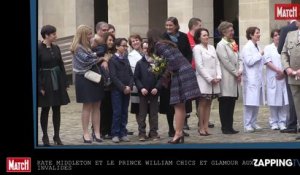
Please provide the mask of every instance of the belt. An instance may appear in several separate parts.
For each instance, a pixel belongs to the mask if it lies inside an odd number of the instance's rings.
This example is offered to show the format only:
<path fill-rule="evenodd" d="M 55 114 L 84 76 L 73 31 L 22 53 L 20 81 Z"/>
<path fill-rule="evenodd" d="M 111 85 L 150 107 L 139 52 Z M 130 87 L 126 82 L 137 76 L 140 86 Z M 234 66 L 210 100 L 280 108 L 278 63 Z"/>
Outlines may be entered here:
<path fill-rule="evenodd" d="M 60 70 L 59 66 L 55 66 L 55 67 L 48 69 L 43 69 L 43 71 L 50 71 L 51 75 L 52 84 L 53 88 L 54 91 L 58 90 L 58 77 L 59 75 L 57 74 L 60 74 Z"/>

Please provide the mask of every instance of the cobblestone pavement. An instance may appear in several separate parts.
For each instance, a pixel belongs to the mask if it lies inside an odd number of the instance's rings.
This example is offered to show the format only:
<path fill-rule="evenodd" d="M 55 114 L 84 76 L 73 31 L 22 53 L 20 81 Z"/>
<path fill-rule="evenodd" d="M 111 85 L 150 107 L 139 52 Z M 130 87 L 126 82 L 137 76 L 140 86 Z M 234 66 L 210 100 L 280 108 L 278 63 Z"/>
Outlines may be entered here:
<path fill-rule="evenodd" d="M 240 133 L 233 135 L 225 135 L 221 133 L 218 109 L 218 103 L 215 99 L 212 106 L 212 113 L 211 111 L 210 121 L 214 123 L 215 127 L 210 129 L 211 136 L 199 136 L 197 129 L 197 124 L 198 120 L 195 113 L 195 106 L 193 102 L 193 111 L 189 120 L 190 131 L 186 131 L 190 134 L 190 137 L 185 137 L 185 144 L 198 143 L 250 143 L 257 142 L 261 143 L 268 142 L 296 142 L 295 138 L 297 134 L 285 134 L 271 130 L 268 123 L 269 111 L 267 107 L 261 107 L 259 112 L 258 123 L 263 129 L 262 131 L 251 133 L 243 133 L 243 122 L 242 113 L 243 109 L 241 100 L 240 99 L 236 105 L 234 117 L 234 128 L 240 131 Z M 129 136 L 131 142 L 123 142 L 116 144 L 110 140 L 106 140 L 101 143 L 94 142 L 91 144 L 84 144 L 82 138 L 81 113 L 82 104 L 76 103 L 75 92 L 73 84 L 68 91 L 71 101 L 71 103 L 61 108 L 61 139 L 65 145 L 83 145 L 91 147 L 95 145 L 134 145 L 157 144 L 166 144 L 169 139 L 168 134 L 168 127 L 165 115 L 159 114 L 159 133 L 161 137 L 159 140 L 142 142 L 138 141 L 138 130 L 137 123 L 135 119 L 135 116 L 129 113 L 127 129 L 134 132 L 135 135 Z M 52 115 L 50 110 L 49 118 L 48 131 L 51 145 L 53 143 L 52 137 L 53 133 Z M 40 123 L 38 123 L 38 144 L 42 145 L 42 133 Z M 40 116 L 40 107 L 38 110 L 38 116 Z M 149 130 L 148 124 L 146 129 Z"/>

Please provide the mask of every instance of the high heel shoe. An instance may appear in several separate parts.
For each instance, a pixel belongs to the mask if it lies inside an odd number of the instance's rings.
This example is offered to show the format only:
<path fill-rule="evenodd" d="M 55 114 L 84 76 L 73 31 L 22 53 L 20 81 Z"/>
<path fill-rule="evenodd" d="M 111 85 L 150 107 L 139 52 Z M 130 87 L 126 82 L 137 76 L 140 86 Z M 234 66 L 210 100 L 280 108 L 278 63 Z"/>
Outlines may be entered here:
<path fill-rule="evenodd" d="M 169 141 L 168 142 L 168 143 L 173 144 L 185 143 L 184 142 L 184 136 L 183 135 L 174 140 L 173 139 Z"/>
<path fill-rule="evenodd" d="M 96 142 L 102 142 L 103 141 L 100 137 L 100 139 L 97 138 L 94 132 L 93 131 L 92 137 L 94 142 L 96 139 Z"/>
<path fill-rule="evenodd" d="M 53 137 L 54 144 L 57 145 L 64 145 L 61 140 L 60 137 Z"/>
<path fill-rule="evenodd" d="M 86 140 L 83 135 L 83 139 L 84 143 L 92 143 L 92 140 Z"/>
<path fill-rule="evenodd" d="M 43 145 L 46 147 L 50 146 L 50 142 L 48 137 L 49 136 L 45 135 L 42 137 Z"/>
<path fill-rule="evenodd" d="M 207 136 L 212 135 L 206 131 L 205 132 Z"/>
<path fill-rule="evenodd" d="M 207 136 L 209 135 L 205 132 L 206 133 L 202 133 L 202 132 L 198 130 L 199 135 L 202 136 Z"/>

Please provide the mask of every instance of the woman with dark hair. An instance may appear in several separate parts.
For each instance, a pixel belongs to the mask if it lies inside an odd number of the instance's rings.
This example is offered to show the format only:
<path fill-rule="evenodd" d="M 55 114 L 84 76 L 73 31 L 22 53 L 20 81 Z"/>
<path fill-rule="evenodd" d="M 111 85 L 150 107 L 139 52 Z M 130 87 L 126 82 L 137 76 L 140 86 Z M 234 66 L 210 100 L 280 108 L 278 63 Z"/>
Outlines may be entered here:
<path fill-rule="evenodd" d="M 258 47 L 257 43 L 260 39 L 260 29 L 257 27 L 248 27 L 246 31 L 246 37 L 248 41 L 244 47 L 241 54 L 244 66 L 243 71 L 243 91 L 244 113 L 244 132 L 252 132 L 263 129 L 258 125 L 256 123 L 259 110 L 259 106 L 263 104 L 265 100 L 264 97 L 263 71 L 263 58 L 264 52 Z"/>
<path fill-rule="evenodd" d="M 43 133 L 42 139 L 44 146 L 50 146 L 50 142 L 48 136 L 47 130 L 48 124 L 48 118 L 50 107 L 52 107 L 53 115 L 54 136 L 53 138 L 55 145 L 63 145 L 59 135 L 61 114 L 60 116 L 60 106 L 68 104 L 70 100 L 66 90 L 69 85 L 67 79 L 65 70 L 60 50 L 60 48 L 56 45 L 52 43 L 57 39 L 56 32 L 56 28 L 50 25 L 42 26 L 41 33 L 43 40 L 38 43 L 38 61 L 37 59 L 38 67 L 38 107 L 42 107 L 40 120 Z"/>
<path fill-rule="evenodd" d="M 267 45 L 264 49 L 264 62 L 266 66 L 267 99 L 267 103 L 270 109 L 269 123 L 272 130 L 286 130 L 286 121 L 289 110 L 289 106 L 287 90 L 286 83 L 284 77 L 283 66 L 281 62 L 280 54 L 278 54 L 277 48 L 279 43 L 280 31 L 279 29 L 274 29 L 271 33 L 271 37 L 274 43 Z"/>
<path fill-rule="evenodd" d="M 201 95 L 199 99 L 198 109 L 199 117 L 199 127 L 198 131 L 201 136 L 206 136 L 210 135 L 208 131 L 208 125 L 210 114 L 211 108 L 211 104 L 214 98 L 217 98 L 220 92 L 220 83 L 222 76 L 220 65 L 215 48 L 209 44 L 209 34 L 208 30 L 204 28 L 200 28 L 195 31 L 194 39 L 196 44 L 193 49 L 194 59 L 195 57 L 196 74 L 199 87 L 200 87 Z"/>
<path fill-rule="evenodd" d="M 174 106 L 175 112 L 176 131 L 173 139 L 168 142 L 174 144 L 183 143 L 184 141 L 183 129 L 186 112 L 185 111 L 185 103 L 186 101 L 198 98 L 200 96 L 200 92 L 196 77 L 191 65 L 188 61 L 183 55 L 178 48 L 173 42 L 163 39 L 160 32 L 158 30 L 152 29 L 147 32 L 148 42 L 148 53 L 150 57 L 154 54 L 160 57 L 167 59 L 168 64 L 165 73 L 170 75 L 163 75 L 162 82 L 164 86 L 169 86 L 170 90 L 170 94 L 169 105 Z M 168 83 L 168 78 L 166 77 L 170 77 L 170 83 Z"/>
<path fill-rule="evenodd" d="M 172 42 L 176 45 L 182 54 L 188 61 L 191 64 L 193 53 L 192 55 L 192 50 L 190 46 L 187 34 L 184 33 L 179 31 L 180 28 L 177 17 L 170 17 L 166 20 L 165 24 L 165 28 L 166 30 L 163 34 L 163 38 Z M 173 107 L 170 107 L 166 105 L 169 104 L 168 98 L 169 99 L 168 95 L 170 94 L 169 89 L 162 88 L 161 98 L 162 102 L 166 102 L 164 103 L 160 103 L 160 112 L 162 113 L 166 113 L 169 127 L 169 136 L 173 136 L 175 131 L 173 127 L 174 114 L 174 110 Z M 186 117 L 184 127 L 184 129 L 189 130 L 189 128 L 187 118 L 189 118 L 190 114 L 192 111 L 192 105 L 191 101 L 187 101 L 185 104 L 186 108 Z M 189 134 L 185 133 L 186 137 L 187 136 Z"/>
<path fill-rule="evenodd" d="M 108 63 L 112 57 L 115 51 L 114 44 L 115 40 L 115 36 L 111 33 L 107 32 L 103 34 L 103 38 L 104 44 L 98 43 L 99 44 L 95 49 L 96 52 L 98 57 L 103 57 L 104 62 L 100 65 L 100 70 L 104 78 L 104 97 L 102 101 L 102 103 L 100 107 L 100 112 L 102 117 L 100 119 L 100 129 L 101 137 L 104 139 L 111 139 L 111 132 L 112 118 L 113 112 L 112 112 L 111 91 L 111 79 L 109 75 L 109 70 L 107 65 L 106 67 L 104 63 L 108 64 Z"/>

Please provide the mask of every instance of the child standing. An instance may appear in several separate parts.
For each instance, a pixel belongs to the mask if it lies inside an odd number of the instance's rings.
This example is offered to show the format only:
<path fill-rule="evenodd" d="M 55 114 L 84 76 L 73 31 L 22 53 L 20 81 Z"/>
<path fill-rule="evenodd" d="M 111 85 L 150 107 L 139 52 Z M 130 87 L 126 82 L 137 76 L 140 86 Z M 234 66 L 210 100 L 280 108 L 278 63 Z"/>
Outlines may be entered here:
<path fill-rule="evenodd" d="M 145 122 L 148 111 L 148 107 L 150 108 L 149 123 L 150 128 L 149 137 L 156 141 L 159 137 L 157 132 L 158 128 L 158 93 L 160 89 L 161 85 L 159 79 L 155 74 L 151 72 L 151 65 L 150 65 L 153 61 L 151 57 L 146 54 L 142 59 L 138 61 L 135 69 L 134 76 L 135 83 L 137 87 L 139 94 L 140 101 L 139 106 L 139 114 L 137 118 L 138 119 L 139 139 L 141 141 L 146 141 L 146 124 Z M 148 47 L 145 42 L 142 47 Z"/>
<path fill-rule="evenodd" d="M 111 95 L 113 110 L 112 134 L 112 141 L 115 143 L 119 143 L 121 139 L 121 141 L 129 142 L 130 141 L 127 136 L 127 132 L 126 127 L 128 120 L 128 110 L 130 95 L 133 85 L 133 75 L 126 53 L 127 48 L 128 48 L 127 44 L 127 40 L 124 38 L 118 38 L 115 42 L 116 52 L 113 56 L 109 62 L 110 76 L 112 80 L 112 88 Z"/>

